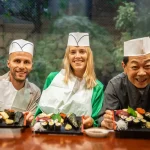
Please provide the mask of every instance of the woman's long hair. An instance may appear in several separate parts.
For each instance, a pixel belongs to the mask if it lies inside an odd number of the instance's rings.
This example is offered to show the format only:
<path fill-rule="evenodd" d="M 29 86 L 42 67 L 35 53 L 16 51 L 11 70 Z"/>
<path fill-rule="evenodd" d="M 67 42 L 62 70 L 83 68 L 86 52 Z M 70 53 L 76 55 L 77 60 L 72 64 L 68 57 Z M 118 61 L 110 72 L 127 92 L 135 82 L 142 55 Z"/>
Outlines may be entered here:
<path fill-rule="evenodd" d="M 93 54 L 90 48 L 91 47 L 85 47 L 86 49 L 88 58 L 87 59 L 87 63 L 85 71 L 83 77 L 85 79 L 86 83 L 86 87 L 89 89 L 94 87 L 94 85 L 95 87 L 97 83 L 96 82 L 96 77 L 94 69 Z M 65 75 L 64 82 L 67 84 L 71 74 L 73 74 L 73 71 L 71 66 L 69 62 L 69 52 L 70 48 L 69 45 L 66 49 L 65 55 L 63 61 L 63 67 L 65 70 Z"/>

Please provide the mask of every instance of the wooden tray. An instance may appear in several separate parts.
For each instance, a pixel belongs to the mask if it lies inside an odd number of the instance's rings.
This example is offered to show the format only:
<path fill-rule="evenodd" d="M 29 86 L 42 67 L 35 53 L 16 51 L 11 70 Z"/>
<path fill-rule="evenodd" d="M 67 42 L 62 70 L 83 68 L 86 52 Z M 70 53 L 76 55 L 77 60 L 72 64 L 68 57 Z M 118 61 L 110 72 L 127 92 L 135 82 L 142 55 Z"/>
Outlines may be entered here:
<path fill-rule="evenodd" d="M 67 124 L 62 125 L 60 129 L 61 130 L 50 130 L 48 129 L 44 131 L 33 131 L 34 133 L 49 134 L 72 134 L 79 135 L 83 135 L 83 128 L 82 121 L 82 117 L 76 117 L 78 123 L 81 124 L 80 128 L 78 129 L 74 129 L 73 126 L 71 130 L 65 130 L 65 125 Z"/>

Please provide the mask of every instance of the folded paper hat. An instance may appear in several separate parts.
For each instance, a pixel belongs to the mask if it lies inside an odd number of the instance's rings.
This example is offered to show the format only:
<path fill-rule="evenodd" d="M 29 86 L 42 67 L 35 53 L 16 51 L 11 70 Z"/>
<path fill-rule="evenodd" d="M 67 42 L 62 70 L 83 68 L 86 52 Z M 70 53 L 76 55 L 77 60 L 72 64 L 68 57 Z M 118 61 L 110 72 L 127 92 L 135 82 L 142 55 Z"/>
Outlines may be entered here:
<path fill-rule="evenodd" d="M 69 33 L 68 42 L 68 44 L 66 45 L 71 46 L 89 46 L 89 34 L 88 33 L 84 33 L 77 32 L 73 33 Z"/>
<path fill-rule="evenodd" d="M 31 54 L 32 55 L 33 55 L 34 45 L 34 44 L 28 41 L 22 39 L 18 39 L 18 40 L 11 41 L 13 42 L 10 44 L 9 50 L 9 54 L 16 52 L 27 52 Z"/>
<path fill-rule="evenodd" d="M 145 55 L 150 53 L 150 38 L 148 37 L 143 37 L 145 38 L 140 38 L 131 40 L 124 42 L 124 56 L 136 56 Z"/>

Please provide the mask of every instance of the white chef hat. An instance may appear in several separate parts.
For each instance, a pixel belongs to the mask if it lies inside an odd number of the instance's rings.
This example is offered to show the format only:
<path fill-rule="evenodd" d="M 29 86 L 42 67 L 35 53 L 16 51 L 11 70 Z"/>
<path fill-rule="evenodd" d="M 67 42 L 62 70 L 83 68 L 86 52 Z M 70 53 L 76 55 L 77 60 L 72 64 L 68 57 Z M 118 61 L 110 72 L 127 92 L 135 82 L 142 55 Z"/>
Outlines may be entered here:
<path fill-rule="evenodd" d="M 71 46 L 90 46 L 89 41 L 89 34 L 88 33 L 84 33 L 76 32 L 74 33 L 69 33 L 68 42 L 68 44 L 66 45 Z"/>
<path fill-rule="evenodd" d="M 140 38 L 131 40 L 124 42 L 124 56 L 136 56 L 145 55 L 150 53 L 150 38 L 148 37 L 142 37 L 144 38 Z"/>
<path fill-rule="evenodd" d="M 13 42 L 10 44 L 9 50 L 9 54 L 16 52 L 27 52 L 31 54 L 32 55 L 33 55 L 34 45 L 34 44 L 28 41 L 22 39 L 18 39 L 18 40 L 11 41 Z"/>

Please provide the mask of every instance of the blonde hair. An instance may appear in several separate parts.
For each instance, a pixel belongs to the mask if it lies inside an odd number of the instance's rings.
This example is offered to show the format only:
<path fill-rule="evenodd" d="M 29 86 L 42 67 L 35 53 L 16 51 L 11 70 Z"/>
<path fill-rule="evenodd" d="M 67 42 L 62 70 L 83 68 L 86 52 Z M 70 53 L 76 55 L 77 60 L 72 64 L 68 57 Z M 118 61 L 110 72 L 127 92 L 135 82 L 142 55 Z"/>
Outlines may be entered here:
<path fill-rule="evenodd" d="M 96 77 L 94 69 L 93 54 L 90 48 L 91 47 L 85 47 L 87 52 L 88 58 L 86 68 L 84 73 L 83 78 L 85 78 L 86 84 L 86 88 L 88 88 L 89 89 L 94 87 L 94 85 L 95 87 L 97 83 L 96 82 Z M 65 75 L 64 82 L 67 84 L 70 77 L 71 73 L 73 73 L 72 67 L 71 66 L 69 62 L 69 52 L 70 48 L 69 45 L 66 49 L 65 55 L 63 61 L 63 67 L 65 70 Z"/>

